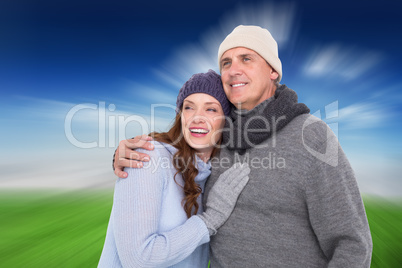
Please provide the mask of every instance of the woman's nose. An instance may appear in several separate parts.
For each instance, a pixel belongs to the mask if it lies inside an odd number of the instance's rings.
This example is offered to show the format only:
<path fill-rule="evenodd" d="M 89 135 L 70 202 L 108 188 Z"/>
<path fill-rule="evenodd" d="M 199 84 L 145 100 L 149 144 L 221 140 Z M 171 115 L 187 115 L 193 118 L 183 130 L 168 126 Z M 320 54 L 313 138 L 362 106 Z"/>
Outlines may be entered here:
<path fill-rule="evenodd" d="M 204 117 L 203 113 L 197 112 L 194 117 L 193 122 L 196 123 L 204 123 L 205 121 L 205 115 Z"/>

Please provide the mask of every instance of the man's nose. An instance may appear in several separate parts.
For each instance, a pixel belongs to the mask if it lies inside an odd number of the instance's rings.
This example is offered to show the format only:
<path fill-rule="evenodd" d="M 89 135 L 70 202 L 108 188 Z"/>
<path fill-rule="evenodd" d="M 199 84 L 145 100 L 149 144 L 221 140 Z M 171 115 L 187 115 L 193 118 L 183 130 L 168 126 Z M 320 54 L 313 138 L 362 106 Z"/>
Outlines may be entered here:
<path fill-rule="evenodd" d="M 243 70 L 241 64 L 237 60 L 233 60 L 230 66 L 229 70 L 229 74 L 232 76 L 240 75 L 241 74 Z"/>

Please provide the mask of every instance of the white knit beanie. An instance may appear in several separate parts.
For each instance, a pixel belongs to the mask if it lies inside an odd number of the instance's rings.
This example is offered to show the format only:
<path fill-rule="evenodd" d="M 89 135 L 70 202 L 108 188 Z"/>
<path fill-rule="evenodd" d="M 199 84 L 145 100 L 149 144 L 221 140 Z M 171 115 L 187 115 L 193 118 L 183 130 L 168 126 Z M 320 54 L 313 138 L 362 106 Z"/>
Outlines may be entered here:
<path fill-rule="evenodd" d="M 227 50 L 238 47 L 244 47 L 255 51 L 268 62 L 271 66 L 279 75 L 279 82 L 282 77 L 282 65 L 280 60 L 278 56 L 278 47 L 276 42 L 268 30 L 257 26 L 249 26 L 239 25 L 227 36 L 221 44 L 219 48 L 218 55 L 218 64 L 220 67 L 220 60 L 222 56 Z"/>

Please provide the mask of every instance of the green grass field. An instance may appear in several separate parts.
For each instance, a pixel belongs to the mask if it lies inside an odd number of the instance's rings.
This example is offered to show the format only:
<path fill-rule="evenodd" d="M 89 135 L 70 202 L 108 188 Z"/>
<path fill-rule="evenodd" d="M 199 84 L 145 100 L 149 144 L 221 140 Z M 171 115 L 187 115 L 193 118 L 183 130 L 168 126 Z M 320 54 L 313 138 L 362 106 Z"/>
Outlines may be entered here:
<path fill-rule="evenodd" d="M 96 267 L 101 253 L 112 203 L 112 190 L 106 191 L 86 191 L 62 193 L 39 192 L 0 192 L 0 267 Z M 402 267 L 402 202 L 391 202 L 379 199 L 365 198 L 365 204 L 372 234 L 374 247 L 371 267 Z"/>

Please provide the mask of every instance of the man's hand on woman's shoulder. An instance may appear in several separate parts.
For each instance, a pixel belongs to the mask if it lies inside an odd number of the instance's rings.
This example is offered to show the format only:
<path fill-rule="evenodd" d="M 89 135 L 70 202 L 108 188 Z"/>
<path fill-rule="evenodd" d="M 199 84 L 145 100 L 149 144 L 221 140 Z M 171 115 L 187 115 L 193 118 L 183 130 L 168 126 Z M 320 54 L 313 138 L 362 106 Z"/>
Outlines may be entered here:
<path fill-rule="evenodd" d="M 143 162 L 149 161 L 149 155 L 135 151 L 136 149 L 140 148 L 148 150 L 154 150 L 154 145 L 148 141 L 154 140 L 150 136 L 146 135 L 140 135 L 142 136 L 137 136 L 131 139 L 125 140 L 120 141 L 118 147 L 115 152 L 113 160 L 113 164 L 114 172 L 119 178 L 125 178 L 129 175 L 124 170 L 125 167 L 138 168 L 143 168 Z"/>

